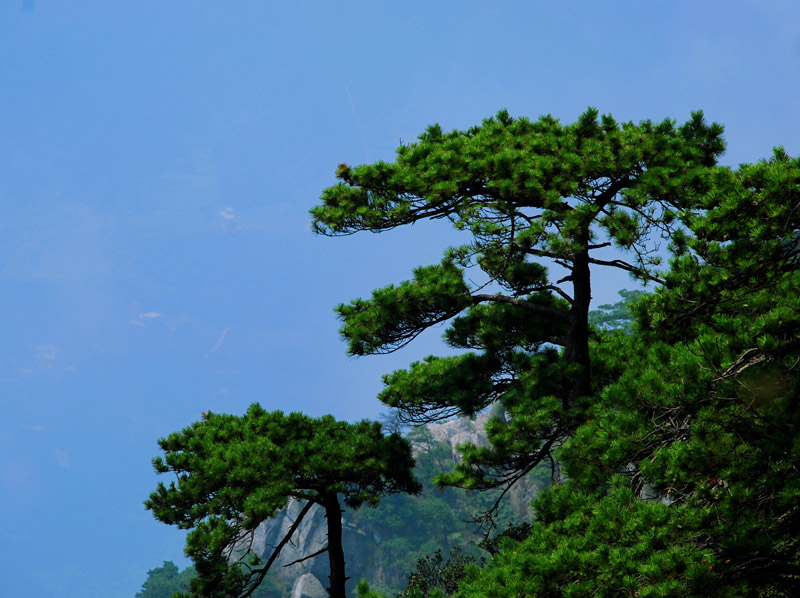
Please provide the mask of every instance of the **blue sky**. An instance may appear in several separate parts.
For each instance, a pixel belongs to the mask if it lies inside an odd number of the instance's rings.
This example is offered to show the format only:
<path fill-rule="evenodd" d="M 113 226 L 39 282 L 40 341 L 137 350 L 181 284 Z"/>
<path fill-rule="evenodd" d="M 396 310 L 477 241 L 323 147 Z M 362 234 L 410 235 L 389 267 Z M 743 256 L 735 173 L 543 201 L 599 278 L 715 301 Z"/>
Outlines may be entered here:
<path fill-rule="evenodd" d="M 3 312 L 0 340 L 0 398 L 5 415 L 0 422 L 0 572 L 4 596 L 133 598 L 150 569 L 169 559 L 182 563 L 182 534 L 153 520 L 141 505 L 158 480 L 150 465 L 157 439 L 194 421 L 206 410 L 240 413 L 254 400 L 268 408 L 353 419 L 378 416 L 380 375 L 439 349 L 436 331 L 397 355 L 354 360 L 345 356 L 332 306 L 408 276 L 413 265 L 435 263 L 455 234 L 432 224 L 380 235 L 327 239 L 310 234 L 308 210 L 333 179 L 336 164 L 392 159 L 394 149 L 437 121 L 446 129 L 469 127 L 500 109 L 535 118 L 548 112 L 570 123 L 591 104 L 621 120 L 674 118 L 682 122 L 697 108 L 725 126 L 729 148 L 723 163 L 735 164 L 765 157 L 780 143 L 793 155 L 800 153 L 800 7 L 791 1 L 555 2 L 388 1 L 338 2 L 277 2 L 0 0 L 0 284 Z M 597 303 L 612 301 L 627 279 L 604 275 L 595 279 Z"/>

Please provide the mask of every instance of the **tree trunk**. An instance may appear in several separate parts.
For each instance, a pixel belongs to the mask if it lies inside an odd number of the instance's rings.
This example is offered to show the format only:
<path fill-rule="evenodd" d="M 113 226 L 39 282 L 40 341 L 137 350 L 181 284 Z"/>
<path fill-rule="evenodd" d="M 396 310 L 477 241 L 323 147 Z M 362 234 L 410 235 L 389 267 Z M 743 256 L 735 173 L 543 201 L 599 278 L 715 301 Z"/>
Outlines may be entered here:
<path fill-rule="evenodd" d="M 335 494 L 323 496 L 321 503 L 325 510 L 328 530 L 328 551 L 330 567 L 330 574 L 329 579 L 330 585 L 328 591 L 331 598 L 346 598 L 345 585 L 346 580 L 345 571 L 345 561 L 342 543 L 342 512 L 338 499 Z"/>
<path fill-rule="evenodd" d="M 578 365 L 579 369 L 571 380 L 567 392 L 566 407 L 572 407 L 581 396 L 588 396 L 591 392 L 591 374 L 589 350 L 589 330 L 588 317 L 591 299 L 591 284 L 589 258 L 588 249 L 574 256 L 572 272 L 573 290 L 573 304 L 569 314 L 569 329 L 567 335 L 564 357 L 565 362 L 570 365 Z"/>

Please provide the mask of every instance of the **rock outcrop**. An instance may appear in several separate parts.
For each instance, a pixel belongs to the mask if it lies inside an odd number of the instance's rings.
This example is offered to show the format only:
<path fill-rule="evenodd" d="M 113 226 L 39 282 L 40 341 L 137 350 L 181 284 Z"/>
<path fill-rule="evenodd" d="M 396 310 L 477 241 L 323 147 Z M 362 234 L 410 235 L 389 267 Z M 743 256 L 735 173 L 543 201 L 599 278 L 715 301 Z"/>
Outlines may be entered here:
<path fill-rule="evenodd" d="M 303 573 L 295 582 L 292 589 L 291 598 L 328 598 L 329 594 L 317 578 L 311 573 Z"/>
<path fill-rule="evenodd" d="M 328 585 L 329 565 L 327 552 L 309 559 L 303 559 L 324 549 L 327 544 L 327 526 L 324 509 L 315 504 L 301 522 L 294 534 L 291 541 L 285 545 L 272 567 L 282 581 L 292 582 L 292 596 L 298 598 L 302 597 L 317 598 L 312 589 L 318 586 L 324 591 L 320 596 L 327 597 L 325 589 Z M 379 543 L 379 538 L 369 536 L 364 530 L 348 522 L 346 512 L 343 521 L 343 546 L 347 560 L 347 574 L 353 581 L 369 576 L 370 554 Z M 292 500 L 284 511 L 258 526 L 253 538 L 252 550 L 266 559 L 295 522 L 303 506 L 300 502 Z M 357 560 L 353 555 L 360 555 Z"/>

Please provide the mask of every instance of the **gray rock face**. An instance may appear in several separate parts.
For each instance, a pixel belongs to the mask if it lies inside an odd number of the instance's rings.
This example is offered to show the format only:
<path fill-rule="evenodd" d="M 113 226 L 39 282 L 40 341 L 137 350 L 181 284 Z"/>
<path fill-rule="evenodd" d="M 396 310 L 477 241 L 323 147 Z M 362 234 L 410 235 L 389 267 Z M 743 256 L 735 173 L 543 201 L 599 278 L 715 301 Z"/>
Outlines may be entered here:
<path fill-rule="evenodd" d="M 294 533 L 292 540 L 284 546 L 273 567 L 286 574 L 281 576 L 293 579 L 307 574 L 322 575 L 322 579 L 327 579 L 327 558 L 326 554 L 291 565 L 293 563 L 324 548 L 327 544 L 327 527 L 325 519 L 324 509 L 315 504 L 310 510 Z M 284 537 L 296 520 L 303 506 L 302 502 L 291 500 L 287 507 L 276 516 L 262 523 L 255 531 L 252 548 L 255 553 L 267 557 Z"/>
<path fill-rule="evenodd" d="M 314 575 L 310 573 L 304 573 L 294 583 L 292 590 L 291 598 L 328 598 L 328 592 Z"/>
<path fill-rule="evenodd" d="M 432 441 L 450 446 L 454 462 L 459 462 L 460 456 L 457 446 L 469 443 L 479 446 L 487 446 L 488 442 L 484 428 L 492 413 L 488 411 L 477 416 L 474 420 L 464 417 L 441 423 L 426 426 Z M 428 449 L 423 443 L 416 443 L 413 448 L 415 453 Z"/>
<path fill-rule="evenodd" d="M 314 504 L 301 522 L 294 534 L 291 541 L 285 545 L 272 567 L 271 571 L 278 571 L 278 577 L 286 581 L 294 581 L 292 597 L 308 596 L 310 598 L 317 598 L 312 589 L 318 587 L 324 592 L 319 596 L 328 597 L 326 589 L 329 573 L 329 560 L 326 552 L 310 559 L 300 560 L 307 556 L 313 554 L 327 547 L 327 524 L 324 509 Z M 380 543 L 380 539 L 349 523 L 345 517 L 343 521 L 343 546 L 346 557 L 357 554 L 361 556 L 356 563 L 352 560 L 347 562 L 348 588 L 361 578 L 367 577 L 373 563 L 363 555 L 369 555 L 374 547 Z M 274 548 L 285 536 L 297 518 L 303 506 L 300 501 L 292 500 L 286 508 L 274 517 L 262 523 L 255 531 L 252 543 L 252 550 L 266 559 L 271 555 Z"/>

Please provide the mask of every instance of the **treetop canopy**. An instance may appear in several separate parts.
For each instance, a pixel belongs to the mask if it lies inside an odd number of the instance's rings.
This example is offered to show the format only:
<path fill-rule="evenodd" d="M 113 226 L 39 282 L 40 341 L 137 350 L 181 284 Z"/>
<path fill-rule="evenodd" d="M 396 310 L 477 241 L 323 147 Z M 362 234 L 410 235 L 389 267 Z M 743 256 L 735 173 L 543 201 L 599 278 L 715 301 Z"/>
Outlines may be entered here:
<path fill-rule="evenodd" d="M 707 170 L 724 150 L 721 124 L 706 125 L 701 111 L 693 113 L 691 120 L 678 127 L 673 120 L 617 123 L 610 115 L 599 116 L 597 109 L 589 108 L 574 124 L 564 125 L 549 115 L 536 121 L 511 117 L 505 110 L 469 130 L 444 133 L 439 125 L 430 126 L 416 142 L 398 147 L 396 160 L 352 167 L 341 163 L 335 172 L 340 182 L 322 192 L 322 204 L 312 209 L 314 231 L 328 235 L 343 235 L 365 230 L 379 232 L 426 218 L 449 218 L 457 228 L 470 230 L 479 239 L 499 233 L 514 214 L 524 210 L 537 210 L 539 218 L 510 233 L 519 245 L 538 248 L 555 257 L 569 257 L 571 250 L 570 242 L 587 217 L 595 217 L 599 208 L 606 208 L 598 223 L 615 242 L 626 249 L 641 240 L 640 227 L 649 220 L 645 204 L 655 197 L 679 208 L 704 187 Z M 631 215 L 618 207 L 641 211 Z"/>
<path fill-rule="evenodd" d="M 412 472 L 414 463 L 409 443 L 398 434 L 383 435 L 380 423 L 365 420 L 355 423 L 339 422 L 330 415 L 314 418 L 298 413 L 269 412 L 254 403 L 243 416 L 204 413 L 202 420 L 159 441 L 165 455 L 152 460 L 157 473 L 175 473 L 177 479 L 166 485 L 160 482 L 145 504 L 160 521 L 190 530 L 185 551 L 195 563 L 199 577 L 192 581 L 192 595 L 215 596 L 249 596 L 263 579 L 267 570 L 313 504 L 325 507 L 329 530 L 334 529 L 335 536 L 329 539 L 329 553 L 332 557 L 332 586 L 336 586 L 336 595 L 344 595 L 344 559 L 341 553 L 341 514 L 338 499 L 355 508 L 365 503 L 375 506 L 383 496 L 396 493 L 418 493 L 422 488 Z M 286 506 L 292 498 L 306 502 L 300 515 L 264 565 L 250 554 L 254 530 L 264 521 Z"/>
<path fill-rule="evenodd" d="M 301 413 L 269 412 L 254 403 L 243 416 L 207 413 L 202 420 L 158 442 L 166 456 L 154 458 L 153 464 L 159 473 L 175 472 L 178 482 L 161 483 L 146 505 L 161 519 L 161 503 L 176 501 L 179 495 L 192 495 L 206 500 L 186 503 L 186 508 L 164 512 L 164 516 L 179 517 L 183 527 L 190 527 L 200 518 L 210 515 L 227 515 L 240 510 L 246 515 L 245 526 L 257 524 L 285 506 L 289 497 L 310 498 L 317 494 L 333 493 L 342 495 L 349 506 L 357 507 L 365 502 L 376 503 L 383 494 L 417 489 L 417 483 L 412 474 L 413 460 L 408 443 L 398 435 L 383 436 L 380 423 L 366 420 L 352 424 L 340 421 L 329 415 L 314 419 Z"/>

